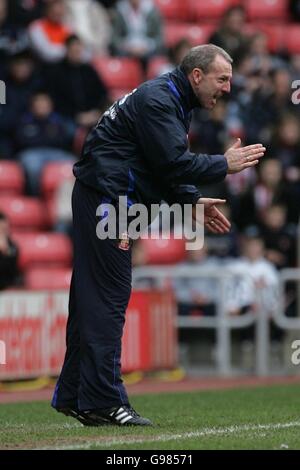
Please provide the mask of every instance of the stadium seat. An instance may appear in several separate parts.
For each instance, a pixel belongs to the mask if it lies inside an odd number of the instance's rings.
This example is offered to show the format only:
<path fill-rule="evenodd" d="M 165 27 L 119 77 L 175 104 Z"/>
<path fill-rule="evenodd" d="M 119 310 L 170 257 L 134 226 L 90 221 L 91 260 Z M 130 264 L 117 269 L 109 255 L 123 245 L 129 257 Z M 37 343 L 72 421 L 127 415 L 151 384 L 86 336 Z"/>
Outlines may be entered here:
<path fill-rule="evenodd" d="M 179 20 L 183 21 L 189 18 L 190 11 L 188 1 L 184 0 L 155 0 L 155 3 L 159 10 L 163 18 L 168 19 L 175 20 Z"/>
<path fill-rule="evenodd" d="M 172 46 L 181 39 L 185 38 L 189 40 L 193 46 L 202 44 L 206 43 L 209 38 L 213 32 L 216 28 L 216 25 L 212 24 L 199 25 L 195 24 L 183 23 L 166 23 L 164 30 L 164 37 L 165 43 L 168 48 Z"/>
<path fill-rule="evenodd" d="M 287 51 L 291 54 L 299 54 L 300 52 L 300 25 L 298 24 L 291 24 L 286 26 L 285 40 L 285 44 Z"/>
<path fill-rule="evenodd" d="M 210 19 L 211 20 L 218 20 L 224 13 L 227 9 L 233 6 L 242 4 L 240 0 L 209 0 L 201 1 L 189 0 L 189 2 L 192 19 L 198 21 Z"/>
<path fill-rule="evenodd" d="M 71 280 L 72 272 L 72 268 L 31 268 L 25 272 L 24 280 L 25 288 L 28 289 L 33 289 L 40 290 L 44 289 L 48 290 L 69 289 Z"/>
<path fill-rule="evenodd" d="M 114 102 L 120 99 L 124 96 L 132 91 L 131 89 L 112 89 L 110 92 L 110 97 L 112 102 Z"/>
<path fill-rule="evenodd" d="M 48 199 L 49 197 L 53 195 L 62 182 L 68 179 L 74 179 L 72 168 L 73 170 L 73 163 L 69 162 L 51 162 L 46 165 L 43 170 L 41 180 L 41 186 L 43 195 Z"/>
<path fill-rule="evenodd" d="M 16 162 L 8 160 L 0 160 L 0 194 L 10 195 L 18 195 L 23 193 L 24 189 L 25 181 L 23 171 L 20 165 Z"/>
<path fill-rule="evenodd" d="M 143 75 L 141 66 L 138 60 L 131 58 L 127 58 L 105 57 L 101 56 L 93 58 L 93 65 L 109 89 L 127 89 L 131 90 L 138 86 L 143 81 Z"/>
<path fill-rule="evenodd" d="M 168 60 L 166 56 L 156 56 L 149 60 L 149 61 L 147 69 L 147 80 L 150 80 L 158 76 L 163 65 L 167 64 Z"/>
<path fill-rule="evenodd" d="M 185 240 L 181 239 L 152 239 L 140 239 L 141 247 L 144 253 L 146 264 L 171 264 L 179 262 L 184 260 L 185 256 Z"/>
<path fill-rule="evenodd" d="M 12 229 L 27 231 L 31 230 L 42 230 L 47 224 L 47 220 L 45 207 L 42 201 L 37 198 L 24 196 L 0 196 L 0 210 L 6 214 L 10 222 Z"/>
<path fill-rule="evenodd" d="M 288 4 L 289 0 L 247 0 L 244 4 L 248 19 L 251 21 L 256 20 L 278 20 L 282 21 L 288 19 Z"/>
<path fill-rule="evenodd" d="M 38 266 L 41 267 L 70 267 L 72 258 L 72 245 L 68 236 L 59 233 L 43 232 L 38 233 L 15 233 L 12 238 L 18 246 L 20 251 L 19 262 L 19 268 L 23 271 L 29 268 Z"/>

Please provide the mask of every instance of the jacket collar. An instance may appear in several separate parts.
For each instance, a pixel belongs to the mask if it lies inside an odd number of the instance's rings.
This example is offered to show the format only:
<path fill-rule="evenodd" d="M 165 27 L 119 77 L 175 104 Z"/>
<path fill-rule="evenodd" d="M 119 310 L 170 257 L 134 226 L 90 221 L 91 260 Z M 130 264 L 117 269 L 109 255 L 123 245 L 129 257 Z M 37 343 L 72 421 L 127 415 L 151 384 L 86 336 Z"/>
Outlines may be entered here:
<path fill-rule="evenodd" d="M 178 67 L 169 74 L 170 78 L 175 85 L 179 93 L 185 108 L 188 113 L 195 107 L 200 107 L 200 104 L 197 98 L 187 77 L 179 65 Z"/>

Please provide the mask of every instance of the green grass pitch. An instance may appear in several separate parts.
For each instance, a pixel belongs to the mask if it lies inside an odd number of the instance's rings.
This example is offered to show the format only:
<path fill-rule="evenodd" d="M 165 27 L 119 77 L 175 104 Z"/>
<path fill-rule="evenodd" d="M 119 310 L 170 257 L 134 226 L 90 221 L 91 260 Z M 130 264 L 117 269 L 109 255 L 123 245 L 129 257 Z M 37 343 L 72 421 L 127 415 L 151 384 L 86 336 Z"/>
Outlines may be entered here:
<path fill-rule="evenodd" d="M 86 428 L 72 418 L 68 418 L 54 411 L 47 402 L 37 402 L 0 405 L 0 449 L 95 449 L 118 450 L 124 449 L 177 450 L 210 449 L 300 449 L 300 394 L 299 385 L 277 386 L 211 391 L 200 391 L 196 392 L 146 395 L 133 397 L 132 404 L 139 412 L 153 420 L 155 427 L 143 428 L 108 426 L 97 428 Z"/>

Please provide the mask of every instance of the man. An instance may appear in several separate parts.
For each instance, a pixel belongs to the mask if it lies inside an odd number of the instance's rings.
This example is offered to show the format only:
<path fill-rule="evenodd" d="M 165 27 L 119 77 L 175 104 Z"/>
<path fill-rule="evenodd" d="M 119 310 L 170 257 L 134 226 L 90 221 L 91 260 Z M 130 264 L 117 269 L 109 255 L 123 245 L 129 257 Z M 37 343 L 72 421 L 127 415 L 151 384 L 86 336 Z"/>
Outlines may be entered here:
<path fill-rule="evenodd" d="M 95 125 L 101 113 L 106 109 L 108 101 L 107 90 L 105 85 L 92 65 L 84 59 L 85 47 L 77 35 L 72 35 L 67 38 L 65 45 L 66 47 L 66 56 L 63 60 L 56 64 L 49 65 L 47 69 L 47 84 L 55 103 L 57 111 L 63 115 L 75 121 L 76 125 L 82 126 L 89 129 Z"/>
<path fill-rule="evenodd" d="M 181 66 L 170 73 L 143 84 L 126 97 L 112 105 L 89 135 L 84 146 L 82 159 L 74 165 L 74 173 L 77 179 L 72 197 L 75 247 L 74 260 L 74 269 L 70 294 L 70 307 L 67 331 L 67 351 L 62 371 L 53 397 L 52 406 L 67 415 L 74 416 L 85 425 L 99 425 L 107 423 L 122 425 L 149 425 L 151 421 L 138 415 L 130 406 L 120 373 L 121 341 L 126 310 L 131 290 L 131 248 L 124 249 L 124 240 L 100 239 L 96 236 L 96 210 L 100 203 L 109 202 L 117 206 L 118 196 L 127 195 L 129 206 L 138 201 L 149 207 L 163 199 L 169 203 L 204 204 L 204 222 L 207 228 L 214 233 L 227 233 L 231 224 L 214 205 L 224 200 L 202 198 L 199 190 L 194 186 L 220 181 L 229 173 L 237 172 L 257 164 L 265 149 L 260 143 L 242 148 L 239 140 L 223 155 L 199 155 L 189 152 L 187 136 L 190 122 L 190 111 L 198 105 L 212 110 L 220 96 L 229 92 L 232 75 L 231 58 L 225 51 L 213 45 L 202 45 L 192 49 L 183 60 Z"/>

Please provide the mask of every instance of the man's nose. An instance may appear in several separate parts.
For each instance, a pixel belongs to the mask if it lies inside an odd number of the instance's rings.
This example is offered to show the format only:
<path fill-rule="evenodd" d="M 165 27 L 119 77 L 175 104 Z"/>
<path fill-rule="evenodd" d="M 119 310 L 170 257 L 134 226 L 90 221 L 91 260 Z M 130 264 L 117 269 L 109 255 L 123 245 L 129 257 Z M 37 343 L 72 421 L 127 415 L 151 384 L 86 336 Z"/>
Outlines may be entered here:
<path fill-rule="evenodd" d="M 231 89 L 231 85 L 229 81 L 225 83 L 224 84 L 222 88 L 222 91 L 228 93 L 229 93 Z"/>

